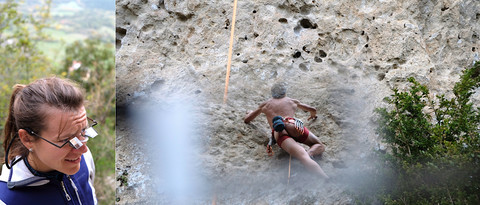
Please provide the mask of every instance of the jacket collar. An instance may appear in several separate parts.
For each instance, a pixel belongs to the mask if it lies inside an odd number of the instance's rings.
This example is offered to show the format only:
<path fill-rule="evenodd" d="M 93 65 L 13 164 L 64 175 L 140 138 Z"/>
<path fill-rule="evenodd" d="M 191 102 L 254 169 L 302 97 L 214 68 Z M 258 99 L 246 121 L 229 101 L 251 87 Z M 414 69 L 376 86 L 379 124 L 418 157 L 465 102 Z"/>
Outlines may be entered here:
<path fill-rule="evenodd" d="M 36 176 L 30 171 L 25 162 L 25 159 L 23 159 L 17 163 L 9 170 L 4 163 L 2 168 L 2 172 L 0 176 L 0 181 L 6 182 L 8 187 L 11 189 L 18 187 L 31 186 L 40 186 L 48 183 L 51 181 L 47 177 L 43 176 Z M 17 156 L 16 159 L 17 159 L 21 156 Z"/>

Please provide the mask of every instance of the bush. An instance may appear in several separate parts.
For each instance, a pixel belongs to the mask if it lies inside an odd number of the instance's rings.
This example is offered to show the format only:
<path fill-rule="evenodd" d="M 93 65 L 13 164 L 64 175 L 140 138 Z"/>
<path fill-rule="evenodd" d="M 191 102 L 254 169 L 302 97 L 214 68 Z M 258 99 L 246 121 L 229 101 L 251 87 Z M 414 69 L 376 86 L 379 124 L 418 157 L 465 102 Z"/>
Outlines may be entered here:
<path fill-rule="evenodd" d="M 375 109 L 379 115 L 378 124 L 378 132 L 392 150 L 384 155 L 388 161 L 387 166 L 393 170 L 395 180 L 391 186 L 396 187 L 383 195 L 384 201 L 388 204 L 480 204 L 480 134 L 478 129 L 480 125 L 480 114 L 477 106 L 472 103 L 471 98 L 475 91 L 480 85 L 480 61 L 471 68 L 463 71 L 460 81 L 455 84 L 453 91 L 454 96 L 449 100 L 443 95 L 431 97 L 427 87 L 419 83 L 413 78 L 407 79 L 412 85 L 405 93 L 393 88 L 394 94 L 384 99 L 391 105 L 391 109 L 383 108 Z"/>

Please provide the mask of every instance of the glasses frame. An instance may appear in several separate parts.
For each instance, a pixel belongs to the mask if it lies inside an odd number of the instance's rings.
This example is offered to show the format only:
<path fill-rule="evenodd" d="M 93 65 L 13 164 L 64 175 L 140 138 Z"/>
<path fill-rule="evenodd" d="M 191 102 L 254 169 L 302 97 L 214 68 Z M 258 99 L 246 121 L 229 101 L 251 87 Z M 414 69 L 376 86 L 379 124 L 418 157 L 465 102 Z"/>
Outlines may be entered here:
<path fill-rule="evenodd" d="M 34 135 L 40 138 L 54 146 L 58 148 L 62 148 L 67 144 L 76 149 L 78 149 L 82 146 L 76 146 L 70 141 L 76 139 L 81 142 L 85 142 L 88 140 L 89 136 L 85 135 L 81 136 L 87 139 L 86 141 L 80 141 L 77 137 L 77 136 L 74 137 L 63 144 L 62 145 L 58 145 L 42 137 L 29 128 L 24 128 L 29 134 Z M 92 128 L 98 124 L 96 120 L 90 119 L 92 118 L 87 117 L 87 119 L 94 123 L 90 126 L 82 130 L 85 130 Z"/>

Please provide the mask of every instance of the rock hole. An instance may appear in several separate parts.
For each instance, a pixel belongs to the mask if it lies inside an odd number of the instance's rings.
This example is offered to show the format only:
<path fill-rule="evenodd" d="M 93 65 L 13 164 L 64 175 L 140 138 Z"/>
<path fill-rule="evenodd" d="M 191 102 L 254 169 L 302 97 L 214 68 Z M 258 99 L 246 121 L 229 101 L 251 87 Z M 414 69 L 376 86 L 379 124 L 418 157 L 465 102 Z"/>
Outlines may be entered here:
<path fill-rule="evenodd" d="M 306 15 L 308 15 L 310 12 L 310 6 L 306 5 L 305 5 L 301 7 L 300 10 L 301 14 Z"/>
<path fill-rule="evenodd" d="M 295 27 L 294 28 L 294 32 L 296 35 L 300 35 L 299 34 L 302 29 L 302 27 L 298 25 Z"/>
<path fill-rule="evenodd" d="M 246 59 L 241 61 L 243 62 L 241 63 L 248 63 L 248 60 Z"/>
<path fill-rule="evenodd" d="M 120 27 L 116 27 L 116 49 L 119 49 L 121 46 L 121 41 L 124 37 L 126 34 L 127 30 L 123 28 Z"/>
<path fill-rule="evenodd" d="M 230 26 L 230 22 L 229 19 L 226 19 L 225 22 L 225 28 L 227 29 L 228 26 Z"/>
<path fill-rule="evenodd" d="M 315 56 L 317 57 L 314 57 L 314 61 L 318 63 L 320 63 L 324 61 L 319 57 Z"/>
<path fill-rule="evenodd" d="M 123 28 L 119 27 L 116 27 L 116 31 L 117 35 L 120 35 L 120 39 L 123 38 L 126 34 L 127 30 Z"/>
<path fill-rule="evenodd" d="M 375 65 L 374 67 L 377 72 L 380 68 L 380 66 L 379 65 Z"/>
<path fill-rule="evenodd" d="M 308 19 L 303 19 L 301 20 L 300 21 L 300 26 L 304 28 L 310 28 L 315 29 L 316 27 L 316 25 L 312 24 L 310 20 Z"/>
<path fill-rule="evenodd" d="M 311 51 L 307 50 L 307 46 L 303 46 L 302 49 L 304 51 L 307 53 L 311 53 L 309 52 Z"/>
<path fill-rule="evenodd" d="M 444 11 L 449 9 L 449 7 L 445 6 L 441 8 L 441 11 Z"/>
<path fill-rule="evenodd" d="M 398 69 L 398 64 L 394 64 L 392 65 L 393 69 Z"/>
<path fill-rule="evenodd" d="M 472 51 L 475 52 L 476 48 L 474 47 L 472 47 Z"/>
<path fill-rule="evenodd" d="M 176 12 L 178 13 L 176 13 L 177 18 L 181 21 L 186 21 L 192 18 L 194 15 L 190 13 L 190 14 L 185 15 L 181 13 Z"/>
<path fill-rule="evenodd" d="M 382 81 L 385 77 L 385 73 L 380 73 L 380 75 L 379 73 L 377 77 L 379 81 Z"/>
<path fill-rule="evenodd" d="M 365 48 L 368 48 L 369 45 L 367 44 L 365 44 Z"/>
<path fill-rule="evenodd" d="M 285 18 L 280 18 L 278 21 L 281 23 L 288 23 L 288 20 Z"/>
<path fill-rule="evenodd" d="M 296 51 L 293 55 L 293 58 L 297 58 L 301 57 L 301 52 L 300 51 Z"/>
<path fill-rule="evenodd" d="M 151 86 L 151 89 L 156 90 L 160 88 L 165 82 L 165 80 L 161 79 L 155 81 L 154 82 Z"/>
<path fill-rule="evenodd" d="M 319 55 L 322 59 L 323 58 L 327 56 L 327 53 L 325 51 L 321 50 L 319 51 Z"/>
<path fill-rule="evenodd" d="M 375 20 L 375 17 L 372 17 L 372 20 Z"/>
<path fill-rule="evenodd" d="M 255 38 L 259 36 L 259 34 L 255 32 L 254 33 L 253 35 Z"/>
<path fill-rule="evenodd" d="M 121 40 L 120 39 L 116 39 L 116 49 L 118 50 L 121 46 Z"/>
<path fill-rule="evenodd" d="M 365 31 L 362 31 L 361 35 L 364 35 L 365 33 Z"/>
<path fill-rule="evenodd" d="M 255 10 L 253 10 L 252 13 L 257 13 L 257 11 Z"/>
<path fill-rule="evenodd" d="M 305 72 L 309 70 L 307 65 L 305 63 L 301 63 L 300 62 L 299 67 L 302 71 L 306 71 Z"/>
<path fill-rule="evenodd" d="M 144 25 L 141 29 L 142 32 L 148 32 L 153 29 L 154 25 L 150 24 L 146 24 L 148 25 Z"/>

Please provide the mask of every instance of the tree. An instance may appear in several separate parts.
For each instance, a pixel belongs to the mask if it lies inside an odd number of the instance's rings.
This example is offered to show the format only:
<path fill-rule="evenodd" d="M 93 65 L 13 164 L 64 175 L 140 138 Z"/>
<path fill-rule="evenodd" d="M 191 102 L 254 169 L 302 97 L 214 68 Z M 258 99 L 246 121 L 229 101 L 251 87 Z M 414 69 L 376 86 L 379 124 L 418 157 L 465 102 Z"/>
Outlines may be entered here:
<path fill-rule="evenodd" d="M 392 109 L 380 108 L 376 110 L 379 115 L 378 134 L 389 144 L 392 151 L 386 154 L 388 161 L 396 176 L 395 188 L 385 202 L 394 204 L 401 203 L 409 204 L 414 203 L 441 204 L 445 203 L 476 204 L 480 203 L 480 148 L 480 113 L 477 106 L 473 104 L 471 97 L 480 85 L 480 62 L 476 62 L 473 67 L 465 70 L 462 75 L 460 81 L 456 83 L 453 92 L 454 96 L 449 100 L 444 95 L 436 96 L 435 100 L 430 97 L 428 88 L 420 84 L 413 78 L 408 79 L 411 84 L 410 90 L 403 93 L 394 88 L 394 94 L 390 97 L 385 98 L 386 102 L 392 105 Z"/>
<path fill-rule="evenodd" d="M 3 136 L 3 128 L 6 117 L 8 113 L 9 100 L 12 92 L 12 87 L 16 84 L 26 84 L 42 76 L 43 77 L 53 69 L 49 67 L 50 64 L 47 59 L 43 54 L 36 46 L 37 42 L 46 38 L 42 31 L 45 26 L 45 22 L 49 18 L 50 0 L 45 3 L 41 8 L 37 19 L 30 15 L 26 15 L 22 14 L 17 11 L 18 4 L 12 0 L 8 0 L 0 5 L 0 119 L 2 123 L 0 125 L 0 132 Z M 0 156 L 3 156 L 3 150 L 0 150 Z"/>

